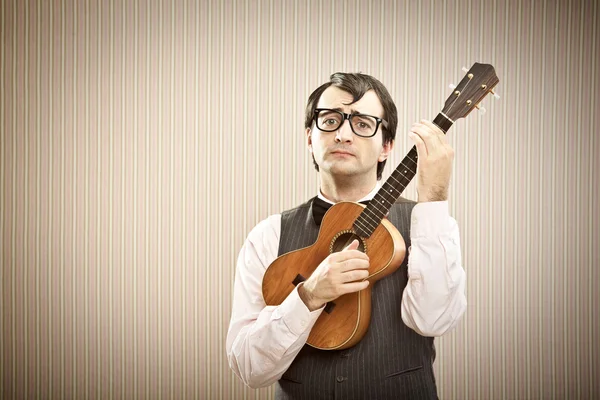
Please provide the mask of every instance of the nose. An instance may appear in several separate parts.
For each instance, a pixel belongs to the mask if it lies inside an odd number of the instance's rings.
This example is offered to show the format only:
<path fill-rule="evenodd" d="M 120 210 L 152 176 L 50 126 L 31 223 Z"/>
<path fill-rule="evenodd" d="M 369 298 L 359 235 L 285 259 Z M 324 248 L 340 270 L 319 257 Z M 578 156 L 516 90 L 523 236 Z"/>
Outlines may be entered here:
<path fill-rule="evenodd" d="M 349 142 L 350 144 L 353 140 L 353 133 L 350 125 L 350 121 L 346 118 L 342 123 L 342 124 L 336 132 L 335 141 L 340 143 L 345 142 Z"/>

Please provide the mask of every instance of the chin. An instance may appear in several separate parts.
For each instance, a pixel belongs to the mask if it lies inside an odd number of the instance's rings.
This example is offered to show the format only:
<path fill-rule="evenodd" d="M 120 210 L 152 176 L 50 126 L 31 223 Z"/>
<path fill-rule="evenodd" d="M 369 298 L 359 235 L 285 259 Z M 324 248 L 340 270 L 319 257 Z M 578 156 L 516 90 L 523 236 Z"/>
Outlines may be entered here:
<path fill-rule="evenodd" d="M 347 178 L 359 175 L 361 173 L 353 168 L 350 168 L 338 165 L 325 169 L 330 175 L 334 176 L 345 177 Z"/>

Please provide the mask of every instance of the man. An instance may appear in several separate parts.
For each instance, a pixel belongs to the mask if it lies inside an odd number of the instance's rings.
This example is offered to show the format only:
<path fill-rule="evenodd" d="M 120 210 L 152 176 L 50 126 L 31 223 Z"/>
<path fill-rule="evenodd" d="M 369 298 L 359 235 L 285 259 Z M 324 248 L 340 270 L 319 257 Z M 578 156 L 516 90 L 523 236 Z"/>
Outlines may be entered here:
<path fill-rule="evenodd" d="M 377 193 L 384 165 L 393 148 L 397 121 L 396 107 L 386 88 L 375 78 L 362 74 L 337 73 L 312 93 L 308 100 L 305 123 L 307 143 L 320 178 L 320 189 L 316 197 L 295 209 L 271 216 L 259 223 L 250 233 L 240 252 L 236 272 L 233 306 L 226 346 L 230 367 L 250 388 L 264 387 L 276 382 L 276 397 L 280 399 L 359 399 L 438 398 L 432 366 L 435 356 L 433 338 L 454 328 L 466 309 L 465 274 L 461 264 L 459 231 L 455 220 L 449 216 L 447 199 L 453 152 L 441 130 L 427 120 L 414 124 L 409 134 L 418 150 L 417 184 L 418 202 L 404 200 L 392 206 L 388 218 L 402 234 L 408 250 L 404 263 L 397 271 L 373 284 L 371 322 L 366 334 L 358 344 L 346 350 L 332 351 L 319 350 L 306 344 L 309 333 L 327 303 L 344 294 L 365 289 L 370 282 L 363 280 L 368 276 L 369 256 L 357 250 L 357 240 L 342 251 L 329 255 L 304 282 L 300 282 L 280 306 L 266 306 L 262 294 L 262 280 L 266 269 L 279 255 L 310 245 L 316 240 L 322 215 L 329 205 L 342 201 L 368 201 Z"/>

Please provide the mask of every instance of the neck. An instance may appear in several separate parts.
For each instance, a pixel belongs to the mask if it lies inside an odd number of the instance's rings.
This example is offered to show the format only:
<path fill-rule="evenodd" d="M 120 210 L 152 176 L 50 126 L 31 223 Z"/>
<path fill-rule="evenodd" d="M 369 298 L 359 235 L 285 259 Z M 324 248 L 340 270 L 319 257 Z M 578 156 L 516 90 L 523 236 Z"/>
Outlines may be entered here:
<path fill-rule="evenodd" d="M 351 201 L 356 202 L 363 198 L 373 190 L 378 182 L 374 174 L 372 179 L 363 179 L 352 177 L 334 177 L 324 174 L 320 174 L 320 187 L 322 195 L 329 200 L 335 203 L 342 201 Z"/>

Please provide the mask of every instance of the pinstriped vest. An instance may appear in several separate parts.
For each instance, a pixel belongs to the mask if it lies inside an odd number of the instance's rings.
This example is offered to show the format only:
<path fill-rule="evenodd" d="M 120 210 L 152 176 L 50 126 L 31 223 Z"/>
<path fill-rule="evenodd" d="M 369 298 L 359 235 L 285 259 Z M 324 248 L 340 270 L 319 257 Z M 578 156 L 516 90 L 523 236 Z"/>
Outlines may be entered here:
<path fill-rule="evenodd" d="M 396 272 L 376 282 L 372 289 L 372 308 L 371 321 L 367 333 L 357 345 L 349 349 L 334 351 L 318 350 L 308 345 L 304 346 L 291 365 L 276 384 L 276 399 L 312 400 L 319 399 L 340 399 L 344 400 L 365 399 L 438 399 L 433 368 L 435 353 L 433 338 L 422 337 L 405 325 L 401 318 L 401 304 L 402 294 L 407 282 L 407 256 L 403 263 Z M 312 199 L 299 207 L 282 213 L 281 235 L 278 253 L 281 255 L 290 251 L 309 246 L 317 240 L 319 229 L 312 217 Z M 415 203 L 407 200 L 392 205 L 388 218 L 403 236 L 408 250 L 410 244 L 410 215 Z"/>

